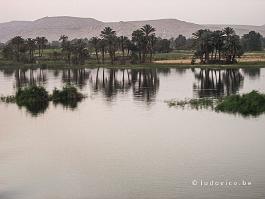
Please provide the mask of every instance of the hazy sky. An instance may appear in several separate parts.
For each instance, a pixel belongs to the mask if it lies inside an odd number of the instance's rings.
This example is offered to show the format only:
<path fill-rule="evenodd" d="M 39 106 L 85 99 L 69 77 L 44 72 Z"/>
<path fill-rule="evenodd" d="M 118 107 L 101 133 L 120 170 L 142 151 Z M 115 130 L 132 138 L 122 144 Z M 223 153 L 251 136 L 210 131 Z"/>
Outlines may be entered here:
<path fill-rule="evenodd" d="M 265 0 L 0 0 L 0 5 L 1 9 L 0 16 L 0 22 L 4 22 L 14 20 L 33 20 L 47 16 L 66 16 L 89 17 L 104 21 L 114 21 L 137 20 L 149 19 L 170 18 L 174 18 L 191 22 L 206 24 L 212 23 L 225 24 L 240 24 L 261 25 L 265 24 Z"/>

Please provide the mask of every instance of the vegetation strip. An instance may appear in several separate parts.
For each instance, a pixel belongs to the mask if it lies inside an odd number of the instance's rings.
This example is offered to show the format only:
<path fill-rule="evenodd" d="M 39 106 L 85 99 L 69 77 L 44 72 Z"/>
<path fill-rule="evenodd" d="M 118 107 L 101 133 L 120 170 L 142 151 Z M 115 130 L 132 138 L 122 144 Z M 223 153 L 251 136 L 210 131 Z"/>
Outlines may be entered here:
<path fill-rule="evenodd" d="M 149 64 L 154 64 L 154 66 L 174 66 L 182 67 L 182 65 L 192 68 L 194 64 L 200 67 L 206 67 L 203 65 L 216 65 L 221 68 L 225 65 L 241 64 L 245 66 L 246 64 L 250 65 L 254 64 L 264 68 L 264 53 L 258 53 L 263 51 L 265 44 L 265 40 L 259 33 L 252 31 L 240 37 L 232 28 L 228 27 L 221 30 L 212 31 L 207 29 L 202 29 L 195 32 L 191 38 L 187 38 L 181 35 L 175 38 L 167 39 L 156 36 L 156 29 L 150 25 L 146 24 L 132 32 L 131 36 L 118 36 L 116 31 L 109 27 L 105 27 L 97 37 L 88 38 L 76 38 L 71 40 L 67 35 L 60 35 L 59 41 L 53 41 L 49 42 L 45 37 L 41 36 L 34 38 L 25 39 L 20 36 L 16 36 L 4 44 L 0 44 L 0 67 L 40 67 L 59 68 L 76 66 L 81 67 L 88 67 L 111 66 L 115 65 L 129 67 Z M 256 52 L 256 56 L 244 56 L 245 52 Z"/>
<path fill-rule="evenodd" d="M 265 94 L 262 94 L 256 91 L 252 91 L 252 92 L 246 94 L 240 95 L 233 95 L 222 98 L 216 100 L 211 98 L 194 99 L 188 100 L 184 100 L 178 101 L 174 100 L 166 101 L 167 104 L 171 107 L 180 107 L 185 108 L 183 107 L 188 106 L 194 109 L 211 108 L 211 109 L 216 111 L 217 112 L 223 112 L 243 115 L 244 116 L 257 116 L 262 114 L 265 113 Z"/>

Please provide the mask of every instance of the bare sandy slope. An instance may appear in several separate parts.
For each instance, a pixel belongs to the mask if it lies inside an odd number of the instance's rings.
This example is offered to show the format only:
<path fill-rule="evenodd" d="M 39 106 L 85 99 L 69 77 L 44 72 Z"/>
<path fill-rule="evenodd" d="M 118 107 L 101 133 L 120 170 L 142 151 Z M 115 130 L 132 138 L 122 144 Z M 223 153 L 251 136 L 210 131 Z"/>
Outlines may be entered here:
<path fill-rule="evenodd" d="M 176 37 L 180 34 L 190 37 L 192 33 L 198 30 L 203 28 L 218 29 L 228 26 L 228 25 L 201 25 L 178 20 L 176 19 L 166 19 L 143 21 L 114 22 L 104 22 L 91 18 L 63 17 L 46 17 L 35 21 L 19 21 L 4 23 L 0 23 L 0 42 L 5 42 L 11 38 L 18 35 L 26 38 L 30 37 L 43 36 L 47 37 L 50 41 L 57 40 L 63 34 L 67 35 L 71 38 L 89 38 L 93 36 L 98 36 L 100 32 L 104 27 L 109 26 L 116 30 L 119 35 L 131 36 L 132 31 L 146 24 L 150 24 L 155 27 L 157 31 L 157 35 L 163 38 L 167 38 Z M 265 36 L 265 26 L 246 26 L 230 25 L 232 27 L 241 35 L 247 33 L 251 30 L 254 30 L 259 32 Z"/>

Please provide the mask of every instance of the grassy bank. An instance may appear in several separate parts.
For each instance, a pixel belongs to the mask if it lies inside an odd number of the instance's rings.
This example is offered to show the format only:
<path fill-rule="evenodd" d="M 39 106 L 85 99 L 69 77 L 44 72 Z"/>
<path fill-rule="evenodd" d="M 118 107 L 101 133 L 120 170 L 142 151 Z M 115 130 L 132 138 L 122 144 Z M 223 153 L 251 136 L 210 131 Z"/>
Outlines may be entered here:
<path fill-rule="evenodd" d="M 83 65 L 70 65 L 62 61 L 43 61 L 39 63 L 33 64 L 26 64 L 15 62 L 4 60 L 0 60 L 0 69 L 32 69 L 36 68 L 49 69 L 56 69 L 77 68 L 97 68 L 101 67 L 108 68 L 159 68 L 183 68 L 190 69 L 188 68 L 218 69 L 239 68 L 265 68 L 265 61 L 259 62 L 255 61 L 251 62 L 240 62 L 236 64 L 228 65 L 221 65 L 217 64 L 211 65 L 201 64 L 197 64 L 191 65 L 193 64 L 177 63 L 179 64 L 173 63 L 159 63 L 135 64 L 126 64 L 122 65 L 122 64 L 118 65 L 104 64 L 87 63 Z"/>
<path fill-rule="evenodd" d="M 98 64 L 93 54 L 90 59 L 86 61 L 85 65 L 77 65 L 69 64 L 62 60 L 53 60 L 49 59 L 49 54 L 53 53 L 51 49 L 46 49 L 44 52 L 44 57 L 38 59 L 36 63 L 32 64 L 28 64 L 11 61 L 0 58 L 0 69 L 10 69 L 23 68 L 27 69 L 32 68 L 45 68 L 52 69 L 75 68 L 96 68 L 100 67 L 113 68 L 146 68 L 150 67 L 165 68 L 204 68 L 215 69 L 238 68 L 252 68 L 250 67 L 259 68 L 265 68 L 265 51 L 257 52 L 245 53 L 245 55 L 240 58 L 238 64 L 228 65 L 222 65 L 218 64 L 206 65 L 197 63 L 193 65 L 191 63 L 193 52 L 191 51 L 180 51 L 182 50 L 174 51 L 169 53 L 165 53 L 155 54 L 153 63 L 139 64 L 123 64 L 125 65 L 119 64 L 111 65 L 107 59 L 105 64 Z"/>

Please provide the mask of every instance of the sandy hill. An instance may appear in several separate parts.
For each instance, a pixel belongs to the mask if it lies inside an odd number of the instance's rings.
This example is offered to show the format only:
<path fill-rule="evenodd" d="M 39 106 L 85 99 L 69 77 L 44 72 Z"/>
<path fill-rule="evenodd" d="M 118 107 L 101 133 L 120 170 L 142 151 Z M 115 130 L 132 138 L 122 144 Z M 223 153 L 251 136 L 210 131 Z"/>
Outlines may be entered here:
<path fill-rule="evenodd" d="M 67 35 L 71 38 L 89 38 L 93 36 L 98 36 L 100 32 L 104 27 L 109 26 L 116 30 L 118 35 L 122 35 L 131 36 L 132 31 L 146 24 L 150 24 L 155 27 L 157 31 L 156 34 L 161 37 L 166 38 L 176 37 L 180 34 L 190 37 L 192 33 L 199 29 L 203 28 L 216 29 L 222 29 L 223 27 L 230 26 L 234 28 L 241 35 L 247 33 L 252 30 L 258 31 L 265 36 L 265 25 L 263 26 L 225 25 L 201 25 L 178 20 L 176 19 L 170 19 L 150 20 L 146 21 L 110 22 L 104 22 L 91 18 L 63 17 L 47 17 L 33 21 L 16 21 L 4 23 L 0 23 L 0 42 L 6 42 L 11 38 L 18 35 L 26 38 L 30 37 L 34 38 L 38 36 L 43 36 L 47 37 L 50 41 L 57 40 L 63 34 Z"/>

